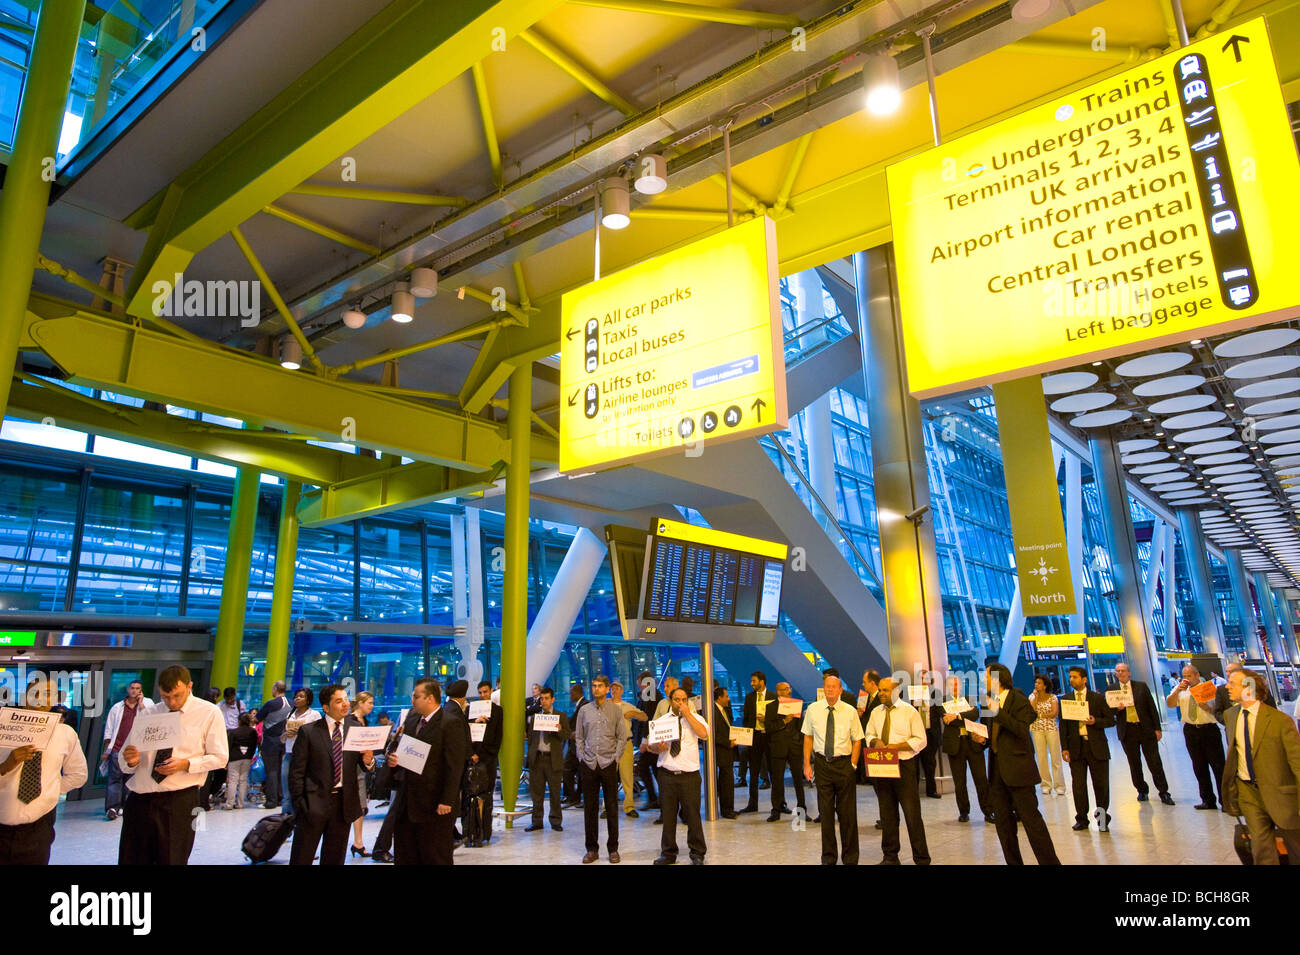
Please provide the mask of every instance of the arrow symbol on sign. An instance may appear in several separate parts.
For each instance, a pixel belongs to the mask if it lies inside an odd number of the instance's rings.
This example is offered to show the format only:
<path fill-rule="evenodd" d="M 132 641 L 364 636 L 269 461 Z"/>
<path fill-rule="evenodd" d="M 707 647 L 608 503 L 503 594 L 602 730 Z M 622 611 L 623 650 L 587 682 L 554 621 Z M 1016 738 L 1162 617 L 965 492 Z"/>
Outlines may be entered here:
<path fill-rule="evenodd" d="M 761 423 L 761 412 L 763 407 L 765 407 L 766 403 L 763 399 L 757 397 L 751 406 L 751 409 L 755 411 L 759 423 Z"/>
<path fill-rule="evenodd" d="M 1241 44 L 1250 42 L 1250 37 L 1234 34 L 1225 42 L 1221 49 L 1224 53 L 1231 47 L 1235 57 L 1235 62 L 1239 63 L 1242 62 L 1242 53 L 1240 48 Z"/>
<path fill-rule="evenodd" d="M 576 405 L 577 399 L 582 392 L 582 388 L 580 386 L 568 399 L 568 406 L 572 407 Z"/>
<path fill-rule="evenodd" d="M 575 329 L 569 329 L 566 333 L 566 339 L 571 340 L 576 335 L 580 333 L 580 331 Z"/>

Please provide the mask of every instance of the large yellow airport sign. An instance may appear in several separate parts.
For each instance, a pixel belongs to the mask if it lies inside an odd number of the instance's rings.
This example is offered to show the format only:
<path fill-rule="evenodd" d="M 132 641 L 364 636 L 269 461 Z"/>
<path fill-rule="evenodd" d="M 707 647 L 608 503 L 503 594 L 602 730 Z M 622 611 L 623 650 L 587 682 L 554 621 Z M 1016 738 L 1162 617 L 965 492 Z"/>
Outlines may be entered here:
<path fill-rule="evenodd" d="M 762 216 L 623 270 L 562 296 L 560 471 L 594 471 L 639 458 L 785 428 L 787 420 L 784 362 L 774 223 Z"/>
<path fill-rule="evenodd" d="M 1300 169 L 1264 20 L 1256 19 L 890 167 L 887 171 L 909 389 L 917 397 L 928 397 L 1238 328 L 1288 319 L 1300 314 L 1300 230 Z"/>

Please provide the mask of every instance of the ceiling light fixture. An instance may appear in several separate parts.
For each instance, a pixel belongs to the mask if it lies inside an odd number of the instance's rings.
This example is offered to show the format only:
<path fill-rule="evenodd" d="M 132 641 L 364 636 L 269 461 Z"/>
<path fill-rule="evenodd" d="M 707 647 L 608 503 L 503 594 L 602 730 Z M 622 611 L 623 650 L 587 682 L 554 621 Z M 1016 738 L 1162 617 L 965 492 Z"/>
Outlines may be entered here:
<path fill-rule="evenodd" d="M 344 311 L 342 317 L 343 322 L 348 329 L 359 329 L 363 327 L 367 319 L 367 315 L 358 308 L 353 307 Z"/>
<path fill-rule="evenodd" d="M 413 321 L 415 304 L 414 297 L 410 291 L 407 284 L 400 282 L 395 285 L 392 297 L 391 316 L 393 321 L 400 324 L 405 324 Z"/>
<path fill-rule="evenodd" d="M 600 185 L 600 204 L 602 212 L 601 224 L 606 228 L 613 230 L 622 230 L 630 224 L 630 195 L 627 181 L 619 176 L 605 178 Z"/>
<path fill-rule="evenodd" d="M 438 274 L 436 269 L 424 267 L 413 269 L 409 286 L 411 293 L 420 298 L 431 298 L 437 294 L 438 286 Z"/>
<path fill-rule="evenodd" d="M 1035 21 L 1046 15 L 1052 7 L 1053 0 L 1017 0 L 1012 6 L 1011 15 L 1013 20 L 1020 23 L 1027 23 Z"/>
<path fill-rule="evenodd" d="M 656 195 L 666 190 L 668 184 L 665 158 L 662 154 L 652 153 L 641 156 L 638 162 L 639 173 L 634 183 L 636 191 L 645 195 Z"/>
<path fill-rule="evenodd" d="M 286 335 L 281 337 L 279 345 L 280 361 L 281 366 L 288 370 L 297 370 L 301 368 L 303 353 L 300 343 L 291 335 Z"/>
<path fill-rule="evenodd" d="M 898 64 L 889 52 L 880 52 L 867 56 L 862 70 L 865 98 L 865 106 L 868 112 L 877 116 L 886 116 L 895 113 L 901 104 L 902 97 Z"/>

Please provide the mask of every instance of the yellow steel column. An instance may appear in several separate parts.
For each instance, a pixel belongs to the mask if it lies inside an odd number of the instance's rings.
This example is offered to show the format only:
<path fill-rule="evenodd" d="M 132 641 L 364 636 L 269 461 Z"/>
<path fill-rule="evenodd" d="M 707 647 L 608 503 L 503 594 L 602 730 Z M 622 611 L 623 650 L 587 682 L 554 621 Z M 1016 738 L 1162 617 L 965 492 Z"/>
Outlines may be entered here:
<path fill-rule="evenodd" d="M 259 493 L 261 472 L 253 468 L 240 468 L 236 478 L 232 502 L 220 605 L 214 645 L 210 684 L 219 688 L 236 685 L 243 632 Z"/>
<path fill-rule="evenodd" d="M 275 557 L 275 566 L 264 675 L 262 699 L 271 699 L 275 682 L 283 679 L 285 674 L 290 630 L 299 523 L 297 511 L 301 490 L 301 482 L 286 481 L 283 494 Z"/>
<path fill-rule="evenodd" d="M 532 367 L 530 361 L 514 369 L 509 381 L 509 405 L 507 423 L 510 445 L 509 467 L 506 480 L 505 561 L 500 661 L 501 704 L 504 720 L 502 743 L 499 755 L 504 808 L 508 812 L 514 811 L 523 761 L 525 719 L 523 711 L 527 628 L 530 451 Z"/>

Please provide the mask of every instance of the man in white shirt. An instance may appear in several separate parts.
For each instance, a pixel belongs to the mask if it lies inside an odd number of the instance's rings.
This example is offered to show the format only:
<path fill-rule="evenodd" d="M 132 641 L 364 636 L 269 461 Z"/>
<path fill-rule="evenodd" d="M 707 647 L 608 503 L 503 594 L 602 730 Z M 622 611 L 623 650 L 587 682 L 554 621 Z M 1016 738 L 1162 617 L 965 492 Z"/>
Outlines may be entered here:
<path fill-rule="evenodd" d="M 664 823 L 661 838 L 661 852 L 654 865 L 670 865 L 675 863 L 678 853 L 676 830 L 679 806 L 687 825 L 687 842 L 692 865 L 702 865 L 707 849 L 701 819 L 701 782 L 699 742 L 709 740 L 709 731 L 705 721 L 691 709 L 687 690 L 680 687 L 673 691 L 669 700 L 671 712 L 663 718 L 676 718 L 678 726 L 678 739 L 668 742 L 641 744 L 650 751 L 658 754 L 658 778 Z"/>
<path fill-rule="evenodd" d="M 859 855 L 856 804 L 856 773 L 864 734 L 857 710 L 841 699 L 842 684 L 838 676 L 825 676 L 823 682 L 824 700 L 815 701 L 806 707 L 801 733 L 804 737 L 804 776 L 816 784 L 821 825 L 823 865 L 834 865 L 838 857 L 846 865 L 857 865 Z M 836 820 L 838 816 L 842 854 L 836 842 Z"/>
<path fill-rule="evenodd" d="M 1165 701 L 1167 706 L 1180 709 L 1184 740 L 1199 786 L 1201 801 L 1195 808 L 1199 810 L 1215 810 L 1221 801 L 1221 783 L 1225 761 L 1222 735 L 1214 714 L 1214 695 L 1210 695 L 1205 702 L 1198 701 L 1192 694 L 1192 689 L 1205 683 L 1196 667 L 1188 663 L 1182 670 L 1182 680 L 1174 686 Z M 1216 801 L 1216 788 L 1220 794 Z"/>
<path fill-rule="evenodd" d="M 1272 706 L 1267 682 L 1261 673 L 1243 669 L 1229 675 L 1228 690 L 1233 705 L 1224 713 L 1229 742 L 1223 782 L 1223 806 L 1227 813 L 1244 818 L 1249 831 L 1254 862 L 1258 865 L 1280 865 L 1276 839 L 1282 838 L 1290 859 L 1300 858 L 1300 804 L 1297 800 L 1297 781 L 1300 777 L 1300 733 L 1287 717 Z"/>
<path fill-rule="evenodd" d="M 54 826 L 59 796 L 85 784 L 88 776 L 87 766 L 76 732 L 60 720 L 46 746 L 40 750 L 29 744 L 11 750 L 0 748 L 0 866 L 21 865 L 48 865 L 55 834 Z M 48 713 L 57 696 L 57 686 L 53 680 L 43 679 L 32 684 L 27 691 L 27 708 Z"/>
<path fill-rule="evenodd" d="M 141 716 L 170 712 L 181 713 L 179 738 L 173 746 L 142 753 L 133 745 L 127 745 L 119 755 L 119 766 L 130 776 L 119 849 L 119 865 L 157 864 L 186 865 L 194 842 L 193 820 L 199 807 L 199 791 L 209 771 L 224 769 L 228 759 L 227 734 L 223 717 L 216 706 L 192 695 L 192 676 L 184 666 L 169 666 L 157 676 L 161 702 L 148 708 Z"/>
<path fill-rule="evenodd" d="M 873 710 L 865 731 L 866 746 L 870 749 L 898 753 L 899 778 L 872 776 L 879 799 L 882 824 L 882 865 L 900 865 L 899 805 L 907 824 L 913 859 L 917 865 L 929 865 L 930 859 L 920 809 L 918 786 L 918 764 L 914 757 L 927 746 L 927 731 L 920 714 L 910 703 L 897 698 L 897 682 L 891 678 L 883 678 L 879 685 L 882 703 Z"/>
<path fill-rule="evenodd" d="M 106 718 L 101 756 L 100 771 L 106 778 L 105 817 L 108 822 L 120 817 L 125 798 L 125 782 L 123 774 L 116 758 L 124 746 L 133 726 L 135 717 L 153 704 L 151 700 L 143 696 L 142 681 L 134 680 L 128 685 L 125 698 L 113 705 Z"/>

